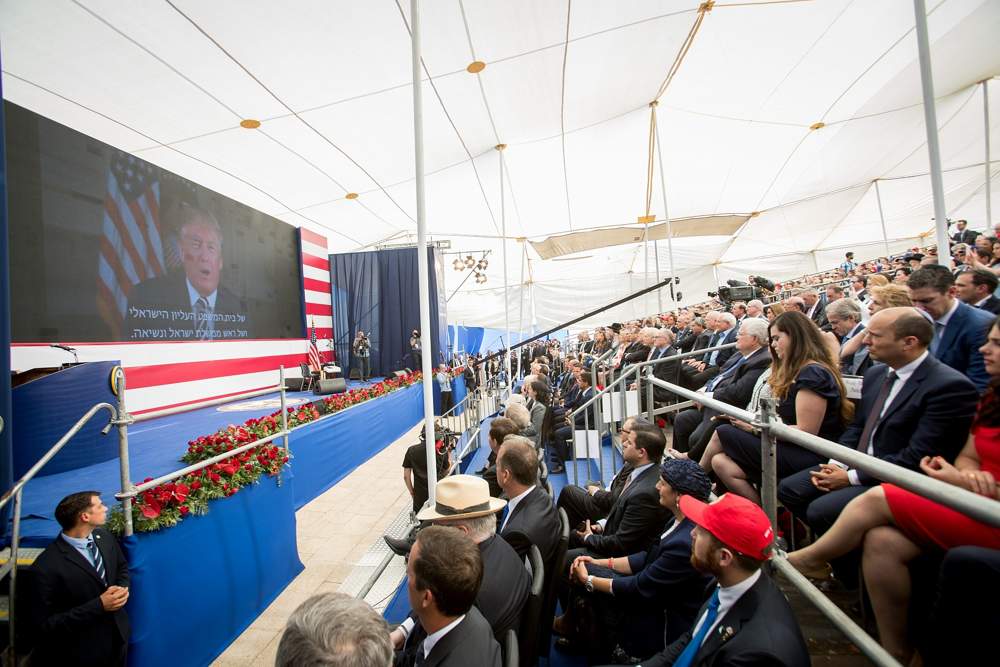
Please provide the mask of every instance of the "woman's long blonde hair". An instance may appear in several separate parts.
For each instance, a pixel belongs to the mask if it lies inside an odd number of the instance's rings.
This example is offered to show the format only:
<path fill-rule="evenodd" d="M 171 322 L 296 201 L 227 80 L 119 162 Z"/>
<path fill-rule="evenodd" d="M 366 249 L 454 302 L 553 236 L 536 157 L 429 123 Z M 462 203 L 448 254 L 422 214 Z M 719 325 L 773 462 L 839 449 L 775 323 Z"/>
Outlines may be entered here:
<path fill-rule="evenodd" d="M 831 351 L 824 342 L 820 331 L 813 321 L 804 314 L 797 311 L 788 311 L 778 316 L 770 327 L 784 333 L 791 339 L 785 359 L 773 354 L 771 375 L 768 382 L 776 399 L 783 400 L 787 397 L 790 388 L 804 367 L 813 363 L 821 365 L 834 375 L 841 397 L 840 405 L 841 419 L 846 424 L 854 417 L 854 405 L 847 397 L 846 389 L 837 362 Z"/>

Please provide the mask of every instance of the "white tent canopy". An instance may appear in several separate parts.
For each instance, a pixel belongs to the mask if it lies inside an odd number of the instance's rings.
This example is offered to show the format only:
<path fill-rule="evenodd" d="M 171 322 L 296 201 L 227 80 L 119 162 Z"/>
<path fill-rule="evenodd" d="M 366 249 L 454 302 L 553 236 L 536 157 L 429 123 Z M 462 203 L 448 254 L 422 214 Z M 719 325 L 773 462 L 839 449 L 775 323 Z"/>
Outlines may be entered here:
<path fill-rule="evenodd" d="M 422 9 L 427 216 L 430 234 L 461 251 L 492 250 L 486 287 L 468 281 L 449 302 L 450 321 L 470 325 L 503 326 L 502 243 L 507 242 L 513 317 L 530 294 L 538 326 L 545 327 L 644 287 L 656 272 L 652 244 L 625 243 L 542 260 L 525 239 L 542 244 L 549 236 L 630 225 L 648 212 L 657 220 L 733 215 L 747 219 L 734 234 L 674 238 L 672 263 L 686 301 L 699 301 L 718 281 L 753 273 L 779 279 L 835 265 L 849 248 L 862 257 L 884 253 L 876 180 L 890 249 L 909 247 L 929 234 L 933 213 L 911 0 L 849 0 L 717 2 L 706 12 L 700 1 L 423 0 Z M 288 222 L 324 232 L 337 252 L 412 239 L 416 229 L 408 3 L 323 1 L 288 3 L 219 1 L 5 0 L 0 6 L 4 97 Z M 986 226 L 983 81 L 1000 74 L 1000 3 L 995 0 L 929 0 L 928 15 L 947 211 L 981 229 Z M 656 108 L 664 171 L 656 165 L 650 211 L 646 210 L 651 103 L 700 17 L 700 24 Z M 1000 80 L 989 86 L 993 156 L 997 156 Z M 600 319 L 656 311 L 655 294 Z M 504 144 L 506 240 L 501 239 L 500 144 Z M 1000 161 L 990 165 L 994 211 L 1000 211 Z M 659 273 L 668 276 L 670 264 L 665 241 L 658 242 Z M 465 275 L 448 270 L 449 295 Z M 263 121 L 257 130 L 239 126 L 247 118 Z M 478 74 L 465 69 L 475 60 L 486 64 Z"/>

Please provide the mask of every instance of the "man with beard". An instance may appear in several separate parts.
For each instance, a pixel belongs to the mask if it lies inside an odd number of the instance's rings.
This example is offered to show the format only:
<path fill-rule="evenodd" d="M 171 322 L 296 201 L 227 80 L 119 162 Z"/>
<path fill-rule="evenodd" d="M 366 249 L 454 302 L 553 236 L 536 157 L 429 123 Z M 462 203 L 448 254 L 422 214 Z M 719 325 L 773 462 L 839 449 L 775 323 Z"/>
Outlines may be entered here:
<path fill-rule="evenodd" d="M 690 496 L 680 497 L 680 511 L 693 522 L 691 563 L 698 570 L 716 576 L 718 585 L 699 613 L 694 627 L 654 657 L 641 662 L 646 667 L 689 667 L 693 665 L 783 665 L 787 667 L 808 667 L 810 659 L 801 631 L 790 606 L 780 590 L 760 568 L 770 556 L 773 534 L 769 521 L 761 508 L 744 498 L 729 492 L 710 505 Z"/>

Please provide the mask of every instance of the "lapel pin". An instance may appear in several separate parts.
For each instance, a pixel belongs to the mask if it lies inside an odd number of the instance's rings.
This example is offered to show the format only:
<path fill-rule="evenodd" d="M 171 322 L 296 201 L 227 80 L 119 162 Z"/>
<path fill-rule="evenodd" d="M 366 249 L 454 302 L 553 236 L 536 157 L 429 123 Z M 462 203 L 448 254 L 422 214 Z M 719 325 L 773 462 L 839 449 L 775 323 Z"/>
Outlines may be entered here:
<path fill-rule="evenodd" d="M 732 627 L 728 626 L 724 628 L 720 628 L 720 634 L 723 642 L 725 642 L 732 638 L 734 631 Z"/>

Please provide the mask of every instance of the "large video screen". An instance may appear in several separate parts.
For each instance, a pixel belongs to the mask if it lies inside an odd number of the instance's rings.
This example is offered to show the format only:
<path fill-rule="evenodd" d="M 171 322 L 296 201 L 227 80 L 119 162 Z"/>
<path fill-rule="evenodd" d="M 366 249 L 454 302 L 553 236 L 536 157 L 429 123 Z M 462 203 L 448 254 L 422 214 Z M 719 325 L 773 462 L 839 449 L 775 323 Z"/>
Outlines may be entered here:
<path fill-rule="evenodd" d="M 303 337 L 302 286 L 297 230 L 291 226 L 132 155 L 5 101 L 11 260 L 12 338 L 13 342 L 196 341 Z"/>

